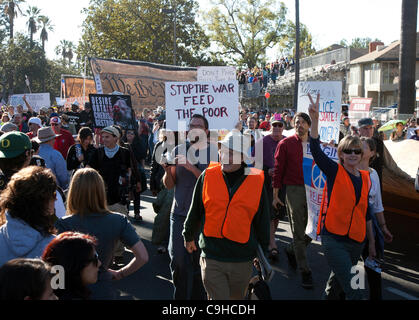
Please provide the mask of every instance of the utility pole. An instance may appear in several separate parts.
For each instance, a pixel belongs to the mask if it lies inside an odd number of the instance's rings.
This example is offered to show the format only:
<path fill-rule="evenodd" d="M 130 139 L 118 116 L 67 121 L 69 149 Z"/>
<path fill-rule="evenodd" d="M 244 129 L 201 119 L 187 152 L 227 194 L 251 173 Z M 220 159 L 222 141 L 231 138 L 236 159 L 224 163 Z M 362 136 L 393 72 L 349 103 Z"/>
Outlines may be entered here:
<path fill-rule="evenodd" d="M 417 25 L 417 16 L 418 4 L 417 0 L 402 0 L 401 25 L 400 51 L 399 58 L 399 74 L 398 109 L 398 117 L 402 120 L 412 115 L 414 112 L 416 100 L 415 83 L 416 49 L 416 41 L 417 37 L 416 33 Z"/>
<path fill-rule="evenodd" d="M 300 33 L 299 12 L 299 0 L 295 0 L 296 20 L 296 38 L 295 59 L 294 64 L 295 62 L 295 77 L 294 98 L 294 109 L 297 110 L 298 92 L 299 77 L 300 69 Z"/>

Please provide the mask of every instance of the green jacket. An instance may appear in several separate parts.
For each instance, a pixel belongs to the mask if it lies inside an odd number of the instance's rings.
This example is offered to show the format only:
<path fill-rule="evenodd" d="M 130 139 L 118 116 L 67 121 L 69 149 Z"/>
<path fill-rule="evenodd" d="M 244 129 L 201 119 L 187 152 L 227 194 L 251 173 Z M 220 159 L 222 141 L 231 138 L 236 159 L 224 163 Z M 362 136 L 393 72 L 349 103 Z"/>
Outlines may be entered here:
<path fill-rule="evenodd" d="M 256 251 L 258 242 L 266 253 L 267 252 L 270 239 L 270 219 L 269 202 L 265 188 L 263 187 L 260 199 L 259 208 L 252 221 L 249 242 L 242 244 L 223 238 L 206 237 L 203 232 L 203 228 L 205 223 L 205 210 L 202 198 L 202 191 L 206 169 L 197 180 L 194 191 L 191 205 L 184 226 L 183 235 L 186 242 L 192 241 L 198 230 L 200 231 L 199 240 L 199 246 L 201 249 L 201 256 L 223 262 L 243 262 L 253 260 L 257 255 Z M 247 176 L 243 174 L 237 179 L 233 185 L 229 185 L 228 180 L 225 173 L 223 173 L 224 180 L 230 191 L 230 200 Z M 244 170 L 242 166 L 240 170 Z"/>

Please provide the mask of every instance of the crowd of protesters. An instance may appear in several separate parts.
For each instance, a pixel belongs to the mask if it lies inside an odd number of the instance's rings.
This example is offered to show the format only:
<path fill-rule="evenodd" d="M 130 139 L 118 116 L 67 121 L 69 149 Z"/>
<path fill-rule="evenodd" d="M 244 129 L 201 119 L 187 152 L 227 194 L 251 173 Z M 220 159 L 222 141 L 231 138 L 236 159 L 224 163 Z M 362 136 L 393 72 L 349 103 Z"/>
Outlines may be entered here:
<path fill-rule="evenodd" d="M 305 233 L 308 217 L 302 165 L 304 144 L 309 144 L 315 161 L 327 177 L 327 205 L 322 204 L 318 232 L 322 237 L 322 246 L 332 272 L 326 286 L 324 299 L 362 299 L 362 292 L 351 289 L 349 269 L 361 259 L 382 260 L 384 242 L 392 242 L 392 236 L 385 222 L 381 200 L 383 159 L 383 143 L 375 119 L 367 118 L 359 120 L 356 127 L 350 125 L 347 114 L 342 114 L 341 141 L 338 146 L 339 164 L 329 159 L 321 152 L 318 134 L 318 96 L 315 103 L 311 98 L 309 114 L 287 110 L 281 113 L 240 109 L 239 124 L 218 142 L 207 139 L 211 129 L 206 118 L 198 114 L 192 115 L 188 130 L 193 139 L 166 130 L 165 111 L 162 106 L 152 110 L 144 109 L 137 118 L 138 130 L 125 130 L 117 126 L 94 129 L 91 106 L 88 102 L 82 108 L 75 102 L 68 111 L 62 107 L 42 108 L 37 114 L 25 99 L 26 111 L 23 106 L 2 108 L 0 134 L 0 248 L 0 299 L 116 299 L 113 283 L 139 270 L 149 259 L 147 250 L 129 219 L 129 206 L 133 200 L 135 222 L 141 223 L 140 195 L 148 188 L 145 167 L 150 166 L 150 191 L 156 199 L 152 206 L 157 215 L 153 226 L 152 243 L 158 246 L 158 253 L 169 253 L 175 299 L 243 299 L 251 277 L 258 244 L 273 263 L 280 254 L 275 238 L 279 220 L 288 218 L 294 238 L 284 251 L 291 267 L 300 271 L 302 288 L 313 288 L 313 279 L 306 251 L 312 240 Z M 419 128 L 415 118 L 406 123 L 400 121 L 391 135 L 393 142 L 408 138 L 418 140 Z M 381 277 L 366 264 L 371 298 L 381 299 Z M 65 269 L 66 288 L 51 287 L 51 268 L 58 265 Z M 284 59 L 265 68 L 272 82 L 290 62 Z M 249 70 L 243 73 L 248 83 L 252 77 L 265 79 L 264 70 Z M 263 145 L 262 170 L 255 165 L 256 152 Z M 130 261 L 124 261 L 125 247 L 135 255 Z M 356 221 L 345 219 L 356 210 Z M 249 150 L 238 147 L 249 141 Z M 282 133 L 291 130 L 295 132 L 287 137 Z M 23 281 L 33 277 L 30 285 Z M 354 197 L 346 196 L 351 191 Z"/>
<path fill-rule="evenodd" d="M 260 67 L 256 66 L 253 68 L 249 68 L 246 70 L 237 70 L 237 79 L 240 85 L 244 85 L 249 83 L 253 83 L 260 82 L 262 89 L 267 87 L 268 83 L 272 81 L 273 84 L 275 84 L 278 78 L 284 75 L 291 70 L 291 68 L 294 64 L 293 59 L 288 60 L 288 57 L 282 57 L 281 59 L 274 62 L 268 63 L 265 65 Z"/>

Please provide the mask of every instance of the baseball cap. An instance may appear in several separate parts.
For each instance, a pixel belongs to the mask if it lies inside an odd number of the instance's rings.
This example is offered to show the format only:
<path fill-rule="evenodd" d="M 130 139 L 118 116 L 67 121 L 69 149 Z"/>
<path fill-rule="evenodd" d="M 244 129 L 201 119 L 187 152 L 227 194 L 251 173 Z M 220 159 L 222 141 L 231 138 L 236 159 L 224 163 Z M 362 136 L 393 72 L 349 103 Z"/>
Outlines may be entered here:
<path fill-rule="evenodd" d="M 270 119 L 271 124 L 278 123 L 284 123 L 284 121 L 282 119 L 280 114 L 275 114 L 272 118 L 271 116 L 271 121 Z"/>
<path fill-rule="evenodd" d="M 52 117 L 50 120 L 50 123 L 53 124 L 53 123 L 55 124 L 59 124 L 61 123 L 61 119 L 57 116 L 54 116 L 56 117 Z"/>
<path fill-rule="evenodd" d="M 25 133 L 13 131 L 5 134 L 0 137 L 0 158 L 14 158 L 20 155 L 24 152 L 32 149 L 32 145 L 30 139 Z"/>
<path fill-rule="evenodd" d="M 120 138 L 120 135 L 119 130 L 114 127 L 110 126 L 106 127 L 102 129 L 102 133 L 105 132 L 113 135 L 119 138 Z"/>
<path fill-rule="evenodd" d="M 35 124 L 36 124 L 40 127 L 42 127 L 42 122 L 40 118 L 36 117 L 31 117 L 28 122 L 28 125 L 32 123 Z"/>
<path fill-rule="evenodd" d="M 363 118 L 358 121 L 358 127 L 360 128 L 362 127 L 371 125 L 372 126 L 374 125 L 373 120 L 370 118 Z"/>

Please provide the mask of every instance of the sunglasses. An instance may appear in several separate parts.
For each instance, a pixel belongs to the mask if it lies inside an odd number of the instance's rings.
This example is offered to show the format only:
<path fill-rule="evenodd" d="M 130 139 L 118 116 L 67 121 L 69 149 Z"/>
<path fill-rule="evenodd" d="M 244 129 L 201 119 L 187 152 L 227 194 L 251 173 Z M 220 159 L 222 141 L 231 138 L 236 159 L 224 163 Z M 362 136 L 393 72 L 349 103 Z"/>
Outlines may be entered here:
<path fill-rule="evenodd" d="M 358 155 L 362 153 L 362 150 L 360 149 L 346 149 L 342 150 L 342 152 L 349 155 L 353 153 L 356 155 Z"/>
<path fill-rule="evenodd" d="M 53 123 L 50 125 L 54 126 L 58 126 L 60 124 Z"/>
<path fill-rule="evenodd" d="M 271 125 L 274 127 L 278 127 L 282 128 L 284 126 L 283 123 L 275 123 Z"/>
<path fill-rule="evenodd" d="M 95 267 L 97 267 L 99 263 L 99 257 L 97 252 L 96 251 L 93 258 L 87 260 L 88 263 L 93 263 Z"/>

